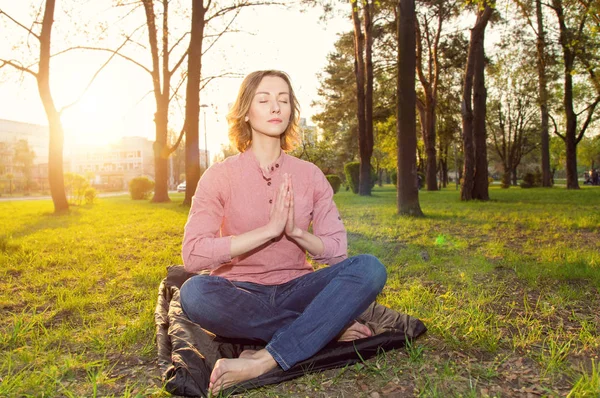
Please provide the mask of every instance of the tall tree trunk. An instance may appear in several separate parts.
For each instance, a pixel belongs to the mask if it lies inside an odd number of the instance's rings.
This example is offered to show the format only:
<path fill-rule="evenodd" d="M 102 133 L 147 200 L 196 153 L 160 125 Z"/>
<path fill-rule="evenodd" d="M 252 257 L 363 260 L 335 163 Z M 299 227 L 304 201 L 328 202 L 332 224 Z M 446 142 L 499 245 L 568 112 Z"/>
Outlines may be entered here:
<path fill-rule="evenodd" d="M 190 204 L 200 177 L 199 150 L 199 126 L 200 104 L 200 86 L 202 62 L 202 53 L 203 35 L 205 23 L 204 17 L 206 10 L 203 5 L 203 0 L 192 0 L 192 21 L 188 60 L 188 77 L 186 91 L 186 112 L 185 117 L 186 145 L 185 151 L 186 175 L 186 190 L 184 204 Z"/>
<path fill-rule="evenodd" d="M 373 15 L 374 9 L 372 1 L 365 1 L 363 6 L 365 38 L 365 130 L 364 149 L 361 149 L 361 176 L 359 186 L 359 195 L 371 195 L 371 188 L 372 184 L 371 177 L 371 171 L 372 167 L 370 161 L 373 151 L 374 140 L 373 135 L 373 84 L 374 80 L 373 71 L 372 51 L 373 43 Z"/>
<path fill-rule="evenodd" d="M 436 134 L 435 123 L 436 119 L 435 114 L 435 100 L 432 98 L 427 98 L 425 106 L 425 117 L 424 138 L 426 158 L 426 185 L 428 191 L 434 191 L 438 190 L 437 183 L 437 170 L 436 147 Z"/>
<path fill-rule="evenodd" d="M 49 80 L 50 78 L 50 58 L 51 36 L 54 18 L 55 0 L 47 0 L 45 4 L 45 8 L 40 37 L 40 49 L 39 70 L 36 76 L 39 94 L 45 110 L 49 125 L 49 148 L 48 173 L 50 191 L 56 213 L 68 210 L 69 207 L 65 192 L 63 166 L 63 157 L 64 135 L 62 124 L 51 93 Z"/>
<path fill-rule="evenodd" d="M 365 36 L 362 30 L 359 13 L 359 5 L 357 0 L 351 0 L 350 2 L 352 9 L 352 16 L 354 29 L 355 64 L 354 62 L 355 75 L 357 86 L 357 105 L 358 135 L 360 164 L 359 187 L 359 195 L 370 195 L 371 184 L 370 179 L 370 154 L 368 148 L 367 130 L 366 107 L 365 80 L 366 76 L 365 63 Z"/>
<path fill-rule="evenodd" d="M 416 94 L 415 90 L 416 44 L 414 25 L 416 21 L 414 0 L 399 0 L 396 18 L 397 28 L 398 55 L 397 66 L 397 148 L 397 164 L 398 168 L 397 179 L 397 210 L 399 214 L 415 216 L 423 216 L 419 203 L 417 182 L 416 155 L 417 142 L 416 135 Z"/>
<path fill-rule="evenodd" d="M 476 68 L 476 63 L 477 53 L 480 47 L 479 41 L 483 47 L 483 35 L 488 22 L 493 10 L 487 3 L 484 10 L 478 12 L 477 21 L 471 31 L 470 43 L 467 60 L 463 88 L 462 105 L 461 103 L 463 149 L 464 155 L 463 180 L 461 187 L 461 200 L 471 200 L 476 198 L 473 195 L 473 189 L 475 185 L 475 176 L 476 160 L 475 156 L 474 117 L 472 103 L 473 87 Z"/>
<path fill-rule="evenodd" d="M 489 187 L 488 176 L 487 145 L 486 119 L 487 101 L 487 94 L 485 86 L 485 59 L 484 46 L 485 30 L 482 30 L 480 38 L 476 43 L 477 47 L 476 51 L 474 69 L 474 74 L 473 117 L 473 135 L 474 143 L 475 171 L 472 198 L 480 200 L 489 200 L 488 185 Z"/>
<path fill-rule="evenodd" d="M 563 103 L 566 120 L 566 130 L 563 138 L 566 148 L 566 167 L 567 189 L 579 189 L 577 172 L 576 149 L 577 142 L 576 140 L 577 116 L 574 110 L 573 101 L 573 84 L 572 75 L 574 59 L 574 54 L 572 48 L 572 38 L 564 20 L 564 14 L 561 0 L 553 0 L 553 5 L 559 21 L 560 33 L 560 41 L 563 52 L 564 70 L 564 92 Z"/>
<path fill-rule="evenodd" d="M 155 125 L 155 141 L 153 145 L 154 153 L 155 175 L 155 190 L 152 202 L 158 203 L 170 201 L 167 184 L 168 176 L 168 148 L 167 144 L 168 126 L 168 115 L 170 88 L 169 54 L 168 41 L 168 0 L 162 0 L 163 7 L 162 40 L 162 64 L 163 79 L 161 88 L 161 70 L 160 65 L 157 32 L 153 0 L 143 0 L 142 2 L 145 11 L 152 62 L 152 68 L 151 72 L 156 106 L 156 110 L 154 119 Z"/>
<path fill-rule="evenodd" d="M 540 144 L 541 154 L 542 182 L 542 187 L 552 187 L 552 180 L 550 168 L 549 137 L 549 118 L 547 102 L 548 102 L 547 78 L 546 73 L 545 35 L 541 0 L 536 0 L 537 36 L 537 57 L 539 102 L 540 107 L 541 119 Z"/>
<path fill-rule="evenodd" d="M 168 189 L 168 108 L 168 99 L 163 94 L 157 104 L 157 111 L 155 114 L 155 133 L 156 137 L 153 146 L 154 151 L 155 179 L 155 191 L 151 202 L 158 203 L 169 202 Z"/>

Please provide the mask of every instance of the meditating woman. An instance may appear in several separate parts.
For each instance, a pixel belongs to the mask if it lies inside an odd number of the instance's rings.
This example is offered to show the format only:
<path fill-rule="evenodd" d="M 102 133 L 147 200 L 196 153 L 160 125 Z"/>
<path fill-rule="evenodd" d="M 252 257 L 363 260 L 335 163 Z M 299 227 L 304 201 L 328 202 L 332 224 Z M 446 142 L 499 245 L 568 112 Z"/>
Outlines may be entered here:
<path fill-rule="evenodd" d="M 196 189 L 185 230 L 183 245 L 183 262 L 188 272 L 210 271 L 210 275 L 196 275 L 185 282 L 180 291 L 182 308 L 189 319 L 219 336 L 259 340 L 267 345 L 262 351 L 243 351 L 239 358 L 218 360 L 210 377 L 209 390 L 214 393 L 263 374 L 278 366 L 285 370 L 312 356 L 332 340 L 349 341 L 371 336 L 372 330 L 354 320 L 376 299 L 386 283 L 386 270 L 378 259 L 368 254 L 347 258 L 347 238 L 343 223 L 333 200 L 333 190 L 322 172 L 315 165 L 286 154 L 297 140 L 299 109 L 288 75 L 283 72 L 270 70 L 253 72 L 244 79 L 235 102 L 228 115 L 230 140 L 242 152 L 212 166 L 203 175 Z M 331 265 L 315 271 L 306 259 L 306 251 L 314 261 Z"/>

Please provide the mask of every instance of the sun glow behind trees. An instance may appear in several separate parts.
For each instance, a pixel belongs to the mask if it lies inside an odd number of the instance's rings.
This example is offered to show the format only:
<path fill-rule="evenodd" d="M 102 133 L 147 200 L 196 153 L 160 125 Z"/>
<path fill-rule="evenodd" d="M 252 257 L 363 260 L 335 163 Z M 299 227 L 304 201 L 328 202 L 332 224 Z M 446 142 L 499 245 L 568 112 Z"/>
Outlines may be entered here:
<path fill-rule="evenodd" d="M 253 70 L 270 68 L 283 69 L 291 75 L 303 110 L 303 117 L 312 116 L 311 102 L 316 98 L 317 73 L 325 66 L 327 53 L 332 50 L 336 32 L 352 28 L 350 22 L 337 17 L 325 25 L 318 22 L 318 11 L 310 9 L 303 13 L 298 10 L 279 7 L 261 7 L 244 11 L 237 20 L 237 27 L 242 32 L 226 34 L 203 58 L 203 73 L 208 76 L 231 72 L 243 75 Z M 155 106 L 151 93 L 151 83 L 146 73 L 128 61 L 115 57 L 99 75 L 79 102 L 63 112 L 61 119 L 65 127 L 66 145 L 88 144 L 101 145 L 116 141 L 123 136 L 142 136 L 153 139 Z M 100 0 L 81 4 L 72 0 L 57 1 L 56 20 L 52 46 L 53 54 L 72 46 L 90 46 L 116 49 L 124 41 L 122 34 L 130 34 L 145 21 L 138 17 L 116 23 L 124 9 L 114 6 L 114 1 Z M 53 57 L 51 68 L 51 85 L 58 108 L 77 99 L 93 74 L 111 53 L 85 50 L 75 50 Z M 19 77 L 19 72 L 5 68 L 0 73 L 0 118 L 43 124 L 47 123 L 33 79 Z M 224 117 L 239 88 L 240 78 L 215 79 L 203 92 L 201 102 L 213 105 L 207 113 L 208 147 L 212 154 L 218 153 L 222 144 L 227 142 L 227 126 Z M 0 19 L 0 55 L 10 59 L 23 59 L 24 64 L 35 57 L 35 48 L 30 56 L 26 33 L 6 19 Z M 38 10 L 28 2 L 17 2 L 10 0 L 0 0 L 0 8 L 21 21 L 29 23 Z M 147 66 L 151 65 L 147 49 L 147 34 L 141 30 L 134 36 L 139 48 L 134 50 L 135 45 L 123 52 Z M 181 98 L 174 100 L 170 109 L 170 127 L 178 131 L 183 124 L 185 87 L 179 91 Z M 171 21 L 171 25 L 180 31 L 189 27 L 189 17 L 185 16 L 189 2 L 173 1 L 181 6 L 176 11 L 182 22 Z"/>

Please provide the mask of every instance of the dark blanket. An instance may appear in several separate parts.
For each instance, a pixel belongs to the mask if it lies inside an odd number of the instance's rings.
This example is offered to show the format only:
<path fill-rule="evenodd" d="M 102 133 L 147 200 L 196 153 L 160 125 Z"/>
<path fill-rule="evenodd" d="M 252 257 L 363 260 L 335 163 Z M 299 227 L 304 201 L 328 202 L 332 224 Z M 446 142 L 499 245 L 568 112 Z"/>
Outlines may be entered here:
<path fill-rule="evenodd" d="M 185 280 L 194 275 L 186 272 L 182 266 L 170 266 L 166 277 L 160 285 L 155 317 L 157 330 L 158 364 L 166 390 L 175 395 L 206 397 L 211 371 L 216 361 L 221 358 L 236 358 L 245 349 L 260 349 L 265 347 L 259 342 L 253 341 L 233 340 L 220 338 L 190 321 L 181 309 L 179 294 L 179 289 Z M 332 368 L 343 367 L 375 356 L 380 349 L 387 350 L 403 347 L 407 339 L 414 339 L 426 331 L 424 324 L 419 320 L 374 303 L 357 319 L 368 326 L 375 332 L 372 337 L 349 342 L 332 342 L 314 356 L 297 364 L 287 371 L 277 368 L 259 377 L 240 384 L 230 389 L 226 393 L 236 392 L 289 380 L 306 374 Z"/>

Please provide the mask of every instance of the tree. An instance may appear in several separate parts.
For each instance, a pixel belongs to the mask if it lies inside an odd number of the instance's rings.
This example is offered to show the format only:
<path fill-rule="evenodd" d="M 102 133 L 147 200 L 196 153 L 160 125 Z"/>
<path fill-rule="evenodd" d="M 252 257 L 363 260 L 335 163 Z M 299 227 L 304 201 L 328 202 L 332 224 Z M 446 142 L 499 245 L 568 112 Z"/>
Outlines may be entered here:
<path fill-rule="evenodd" d="M 414 26 L 416 21 L 414 0 L 399 0 L 396 17 L 397 21 L 397 43 L 398 47 L 397 70 L 397 136 L 398 144 L 397 207 L 398 214 L 416 216 L 423 216 L 418 197 L 417 175 L 416 168 L 416 103 L 415 80 L 416 52 L 416 42 Z"/>
<path fill-rule="evenodd" d="M 373 150 L 373 63 L 372 59 L 373 37 L 373 14 L 375 10 L 374 2 L 370 0 L 349 0 L 352 8 L 352 17 L 354 28 L 355 68 L 357 111 L 360 168 L 359 195 L 371 195 L 371 158 Z M 364 33 L 359 14 L 359 6 L 362 2 Z"/>
<path fill-rule="evenodd" d="M 578 146 L 578 155 L 577 157 L 582 168 L 591 170 L 595 170 L 600 163 L 600 134 L 592 138 L 590 137 L 584 137 L 581 141 Z"/>
<path fill-rule="evenodd" d="M 540 134 L 541 165 L 542 171 L 542 187 L 548 187 L 552 186 L 552 179 L 550 167 L 549 136 L 548 90 L 547 86 L 547 82 L 546 59 L 547 61 L 545 31 L 541 0 L 535 0 L 536 7 L 537 35 L 536 45 L 537 51 L 538 87 L 538 91 L 541 123 Z"/>
<path fill-rule="evenodd" d="M 192 8 L 190 38 L 188 50 L 188 60 L 186 94 L 186 100 L 184 128 L 186 139 L 185 143 L 186 163 L 186 192 L 183 204 L 190 205 L 201 174 L 199 159 L 199 126 L 200 104 L 200 92 L 216 75 L 202 80 L 202 55 L 213 46 L 222 35 L 230 31 L 231 26 L 243 8 L 251 6 L 277 4 L 269 1 L 254 2 L 245 0 L 236 2 L 230 5 L 211 1 L 197 0 L 192 0 Z M 225 27 L 213 37 L 212 41 L 208 43 L 204 51 L 205 30 L 212 20 L 231 13 L 235 15 L 226 23 Z"/>
<path fill-rule="evenodd" d="M 455 15 L 456 10 L 455 1 L 437 0 L 425 3 L 415 25 L 416 33 L 416 52 L 417 56 L 416 65 L 417 75 L 423 90 L 422 99 L 418 99 L 418 106 L 422 107 L 420 114 L 426 157 L 426 182 L 427 190 L 434 191 L 438 189 L 437 185 L 436 136 L 436 114 L 438 95 L 438 89 L 441 70 L 439 58 L 440 54 L 440 42 L 442 35 L 443 25 L 451 16 Z"/>
<path fill-rule="evenodd" d="M 560 35 L 559 40 L 563 55 L 564 81 L 563 103 L 565 118 L 565 125 L 564 134 L 560 133 L 555 120 L 553 119 L 556 134 L 564 141 L 566 149 L 566 161 L 567 189 L 579 189 L 577 170 L 577 145 L 582 139 L 587 129 L 591 124 L 596 106 L 600 103 L 600 80 L 596 74 L 597 61 L 599 56 L 597 52 L 598 43 L 590 22 L 589 10 L 593 8 L 592 1 L 569 2 L 565 3 L 561 0 L 552 0 L 551 6 L 557 17 Z M 586 71 L 596 92 L 595 98 L 589 99 L 587 104 L 580 113 L 575 111 L 575 103 L 574 77 L 577 73 L 577 61 L 582 69 Z M 586 112 L 586 117 L 582 124 L 578 126 L 578 116 Z"/>
<path fill-rule="evenodd" d="M 484 76 L 485 65 L 484 42 L 484 35 L 487 24 L 494 10 L 488 2 L 484 0 L 482 6 L 478 7 L 476 22 L 471 32 L 468 55 L 465 72 L 461 109 L 462 119 L 463 150 L 464 154 L 463 181 L 461 188 L 461 200 L 471 200 L 475 199 L 484 200 L 489 200 L 488 188 L 486 134 L 485 126 L 486 112 L 486 94 Z"/>
<path fill-rule="evenodd" d="M 43 16 L 41 23 L 37 20 L 30 24 L 31 29 L 0 9 L 0 16 L 4 15 L 12 22 L 24 30 L 39 43 L 39 55 L 36 62 L 38 69 L 35 71 L 19 62 L 0 58 L 0 67 L 9 66 L 32 76 L 36 79 L 39 94 L 48 120 L 49 130 L 49 144 L 48 177 L 51 195 L 56 213 L 68 210 L 69 206 L 65 192 L 63 165 L 64 132 L 61 120 L 61 113 L 81 99 L 99 73 L 112 59 L 113 55 L 98 69 L 78 99 L 70 104 L 58 110 L 52 95 L 50 80 L 50 70 L 52 33 L 56 2 L 55 0 L 45 0 Z M 40 33 L 35 32 L 33 26 L 41 26 Z"/>

